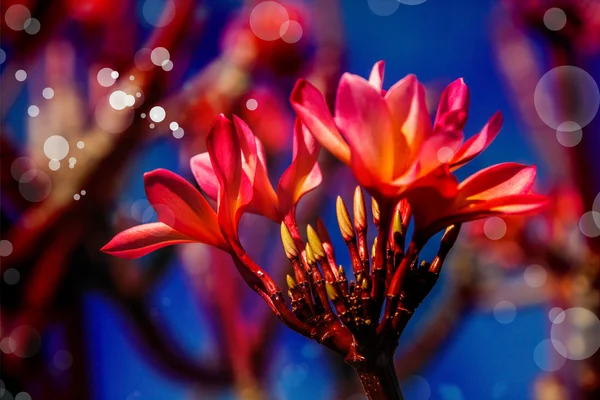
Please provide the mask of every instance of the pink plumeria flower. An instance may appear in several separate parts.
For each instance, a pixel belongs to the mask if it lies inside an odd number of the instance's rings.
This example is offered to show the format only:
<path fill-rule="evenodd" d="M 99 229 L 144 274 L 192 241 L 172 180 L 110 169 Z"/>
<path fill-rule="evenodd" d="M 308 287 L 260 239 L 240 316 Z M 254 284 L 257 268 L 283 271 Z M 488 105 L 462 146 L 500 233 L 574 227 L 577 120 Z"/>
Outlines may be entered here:
<path fill-rule="evenodd" d="M 387 91 L 382 89 L 384 64 L 381 60 L 373 67 L 369 80 L 346 72 L 342 77 L 338 89 L 334 116 L 328 111 L 323 95 L 307 80 L 300 80 L 296 85 L 291 96 L 292 105 L 302 121 L 322 145 L 341 161 L 349 165 L 360 184 L 379 200 L 393 202 L 404 195 L 418 181 L 443 165 L 454 169 L 468 162 L 484 150 L 497 134 L 502 123 L 501 113 L 495 114 L 481 132 L 463 144 L 463 129 L 468 115 L 469 91 L 462 78 L 453 82 L 443 92 L 434 125 L 432 124 L 426 104 L 424 87 L 414 75 L 409 75 L 396 83 Z M 453 185 L 442 180 L 439 185 L 452 191 Z"/>
<path fill-rule="evenodd" d="M 276 192 L 269 182 L 264 151 L 261 143 L 241 119 L 234 117 L 234 123 L 221 114 L 213 123 L 207 136 L 208 152 L 195 157 L 191 161 L 192 171 L 199 184 L 209 197 L 217 200 L 217 212 L 213 210 L 204 197 L 185 179 L 169 171 L 161 169 L 146 173 L 144 178 L 147 197 L 157 213 L 159 222 L 140 225 L 121 232 L 102 248 L 104 252 L 125 258 L 137 258 L 162 247 L 178 243 L 201 242 L 232 252 L 239 247 L 238 228 L 239 220 L 245 211 L 254 211 L 278 222 L 292 213 L 302 196 L 318 186 L 323 178 L 317 160 L 320 147 L 298 120 L 295 126 L 293 160 L 281 178 Z"/>

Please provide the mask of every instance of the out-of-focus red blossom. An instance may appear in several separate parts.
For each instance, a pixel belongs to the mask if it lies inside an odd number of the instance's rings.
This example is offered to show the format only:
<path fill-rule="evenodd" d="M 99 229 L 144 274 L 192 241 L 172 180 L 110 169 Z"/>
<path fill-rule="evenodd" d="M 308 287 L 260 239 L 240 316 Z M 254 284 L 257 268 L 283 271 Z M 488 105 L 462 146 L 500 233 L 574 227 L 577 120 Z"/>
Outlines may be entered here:
<path fill-rule="evenodd" d="M 439 178 L 438 186 L 443 189 L 447 187 L 451 196 L 454 185 L 450 173 L 439 173 L 439 169 L 445 166 L 454 169 L 468 162 L 484 150 L 498 133 L 502 122 L 502 115 L 498 112 L 491 118 L 483 130 L 462 145 L 463 135 L 462 131 L 468 117 L 469 95 L 468 89 L 462 78 L 449 85 L 442 94 L 435 121 L 433 126 L 428 112 L 424 87 L 414 75 L 408 75 L 386 91 L 382 89 L 384 65 L 380 60 L 373 68 L 368 81 L 359 76 L 347 73 L 342 76 L 338 89 L 334 118 L 325 104 L 323 95 L 307 80 L 299 80 L 291 96 L 292 105 L 302 120 L 323 146 L 344 163 L 350 165 L 359 183 L 380 201 L 394 202 L 409 191 L 419 186 L 425 176 Z"/>
<path fill-rule="evenodd" d="M 285 103 L 279 95 L 273 88 L 262 86 L 258 86 L 249 91 L 239 104 L 234 113 L 244 120 L 264 145 L 268 153 L 281 153 L 289 148 L 288 132 L 292 131 L 292 120 L 288 114 Z M 253 101 L 254 99 L 257 104 L 257 108 L 253 110 L 249 108 L 248 101 Z"/>
<path fill-rule="evenodd" d="M 157 213 L 159 222 L 141 225 L 125 230 L 114 237 L 101 251 L 125 258 L 136 258 L 162 247 L 177 243 L 192 242 L 202 242 L 231 252 L 240 247 L 237 229 L 240 218 L 245 211 L 256 212 L 278 222 L 291 213 L 302 196 L 319 185 L 322 178 L 317 160 L 320 147 L 299 121 L 295 124 L 293 161 L 283 174 L 276 192 L 269 181 L 263 146 L 244 122 L 235 116 L 233 122 L 221 114 L 214 122 L 207 136 L 207 152 L 192 158 L 191 168 L 198 183 L 208 196 L 217 200 L 217 213 L 213 210 L 203 196 L 183 178 L 169 171 L 160 169 L 144 175 L 146 193 L 149 201 Z"/>
<path fill-rule="evenodd" d="M 129 1 L 117 0 L 64 0 L 66 4 L 66 8 L 71 18 L 84 22 L 91 23 L 101 23 L 111 19 L 117 19 L 126 10 L 129 5 Z"/>
<path fill-rule="evenodd" d="M 541 29 L 546 33 L 554 35 L 557 38 L 567 38 L 573 42 L 577 47 L 581 51 L 593 54 L 600 48 L 600 2 L 593 0 L 504 0 L 504 5 L 511 13 L 516 21 L 520 24 Z M 560 8 L 566 15 L 566 23 L 564 27 L 557 31 L 549 31 L 544 24 L 544 17 L 546 12 L 552 8 Z"/>
<path fill-rule="evenodd" d="M 307 38 L 310 28 L 307 17 L 308 12 L 298 4 L 287 4 L 281 1 L 280 5 L 287 11 L 287 18 L 280 12 L 283 8 L 276 6 L 261 6 L 259 1 L 242 10 L 225 28 L 221 49 L 242 64 L 246 64 L 251 60 L 256 66 L 266 68 L 279 75 L 294 75 L 304 67 L 309 44 Z M 290 21 L 297 22 L 302 28 L 302 35 L 297 41 L 292 35 L 296 33 L 291 29 L 282 28 L 282 25 L 287 23 L 289 28 Z M 272 40 L 265 40 L 261 35 L 265 36 L 278 38 Z M 252 16 L 252 26 L 250 23 Z M 236 54 L 231 54 L 232 50 Z M 252 29 L 255 29 L 258 35 Z"/>
<path fill-rule="evenodd" d="M 485 226 L 487 219 L 472 222 L 461 230 L 461 234 L 470 248 L 476 249 L 479 254 L 485 255 L 486 262 L 496 264 L 507 270 L 521 268 L 526 258 L 526 255 L 521 246 L 521 242 L 526 234 L 527 221 L 519 216 L 503 216 L 502 219 L 506 224 L 506 232 L 502 238 L 491 240 L 485 233 Z"/>

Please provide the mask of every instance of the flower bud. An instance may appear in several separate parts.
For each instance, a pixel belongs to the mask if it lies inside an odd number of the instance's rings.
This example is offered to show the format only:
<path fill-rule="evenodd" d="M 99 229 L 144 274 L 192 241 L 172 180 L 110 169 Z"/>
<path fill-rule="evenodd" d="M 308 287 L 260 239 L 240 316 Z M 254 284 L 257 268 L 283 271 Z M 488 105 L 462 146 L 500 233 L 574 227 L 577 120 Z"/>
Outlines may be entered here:
<path fill-rule="evenodd" d="M 315 259 L 315 255 L 309 243 L 306 243 L 305 252 L 306 259 L 309 265 L 315 265 L 317 260 Z"/>
<path fill-rule="evenodd" d="M 354 224 L 357 231 L 366 229 L 367 224 L 366 221 L 366 207 L 364 202 L 364 198 L 360 186 L 357 186 L 354 193 L 354 206 L 353 210 L 354 216 Z"/>
<path fill-rule="evenodd" d="M 340 230 L 342 236 L 345 241 L 350 241 L 355 238 L 355 234 L 349 214 L 345 205 L 341 197 L 339 195 L 336 201 L 336 212 L 339 226 Z"/>
<path fill-rule="evenodd" d="M 310 224 L 307 227 L 307 232 L 308 242 L 317 260 L 319 260 L 325 257 L 325 252 L 323 246 L 319 237 L 315 231 Z"/>
<path fill-rule="evenodd" d="M 287 276 L 286 274 L 286 281 L 288 286 L 290 290 L 294 289 L 296 287 L 296 283 L 294 279 L 288 274 Z"/>
<path fill-rule="evenodd" d="M 373 216 L 373 220 L 374 224 L 379 225 L 380 221 L 380 212 L 379 205 L 375 199 L 375 198 L 372 197 L 371 200 L 372 212 Z"/>
<path fill-rule="evenodd" d="M 288 259 L 292 259 L 298 257 L 299 252 L 296 246 L 293 238 L 289 230 L 283 221 L 281 224 L 281 233 L 282 241 L 285 252 Z"/>
<path fill-rule="evenodd" d="M 328 282 L 326 282 L 326 290 L 327 294 L 330 299 L 335 301 L 338 297 L 338 295 L 333 285 L 332 285 Z"/>

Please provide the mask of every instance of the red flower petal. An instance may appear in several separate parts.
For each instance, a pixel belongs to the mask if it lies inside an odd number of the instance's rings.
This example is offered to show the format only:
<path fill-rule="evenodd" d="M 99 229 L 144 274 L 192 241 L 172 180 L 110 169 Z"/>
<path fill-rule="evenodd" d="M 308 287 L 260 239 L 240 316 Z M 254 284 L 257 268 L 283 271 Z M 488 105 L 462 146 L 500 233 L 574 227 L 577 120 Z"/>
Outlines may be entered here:
<path fill-rule="evenodd" d="M 238 223 L 244 209 L 252 199 L 252 187 L 250 181 L 242 169 L 242 158 L 239 138 L 233 124 L 222 113 L 212 124 L 207 135 L 207 148 L 216 175 L 219 182 L 218 221 L 223 233 L 229 241 L 238 241 L 237 231 Z"/>
<path fill-rule="evenodd" d="M 385 65 L 384 61 L 378 61 L 373 67 L 370 74 L 369 78 L 369 82 L 372 86 L 378 90 L 384 95 L 385 91 L 382 89 L 383 85 L 384 73 Z"/>
<path fill-rule="evenodd" d="M 180 233 L 169 226 L 161 222 L 156 222 L 132 227 L 117 234 L 109 243 L 102 247 L 101 251 L 118 257 L 130 259 L 141 257 L 157 249 L 174 244 L 194 242 L 194 239 Z"/>
<path fill-rule="evenodd" d="M 404 78 L 392 86 L 386 94 L 385 98 L 394 122 L 395 130 L 402 133 L 406 142 L 415 156 L 422 143 L 431 133 L 431 122 L 429 112 L 427 108 L 425 88 L 423 86 L 414 75 L 409 75 Z M 405 161 L 408 165 L 414 160 L 414 156 L 411 160 Z"/>
<path fill-rule="evenodd" d="M 502 163 L 482 170 L 474 174 L 468 178 L 459 185 L 459 196 L 462 201 L 485 200 L 506 196 L 524 194 L 528 193 L 531 189 L 534 183 L 536 175 L 536 166 L 528 166 L 516 163 Z"/>
<path fill-rule="evenodd" d="M 191 158 L 190 165 L 194 178 L 200 187 L 206 194 L 210 198 L 217 201 L 218 195 L 219 184 L 212 165 L 209 154 L 206 152 Z"/>
<path fill-rule="evenodd" d="M 448 85 L 441 95 L 435 121 L 435 129 L 449 129 L 462 130 L 466 123 L 468 116 L 468 111 L 470 99 L 469 90 L 463 79 L 460 78 Z"/>
<path fill-rule="evenodd" d="M 421 175 L 425 175 L 441 165 L 447 163 L 451 157 L 459 148 L 463 140 L 463 135 L 461 131 L 451 130 L 441 130 L 428 137 L 423 143 L 420 150 L 419 159 L 421 170 Z"/>
<path fill-rule="evenodd" d="M 281 213 L 285 215 L 295 206 L 303 195 L 316 188 L 322 182 L 322 175 L 317 161 L 321 147 L 305 126 L 304 127 L 298 118 L 295 124 L 294 133 L 293 156 L 292 162 L 283 174 L 280 179 L 277 191 L 280 204 Z"/>
<path fill-rule="evenodd" d="M 323 96 L 316 87 L 305 80 L 299 80 L 296 84 L 293 90 L 290 98 L 292 106 L 305 125 L 321 144 L 326 149 L 341 161 L 346 164 L 350 164 L 350 149 L 347 143 L 343 139 L 336 126 Z"/>
<path fill-rule="evenodd" d="M 244 158 L 242 163 L 243 169 L 251 183 L 253 190 L 253 194 L 250 211 L 263 215 L 277 222 L 281 222 L 281 217 L 278 208 L 278 203 L 277 196 L 271 184 L 268 174 L 264 149 L 261 142 L 254 134 L 246 123 L 238 117 L 234 115 L 233 120 L 241 145 Z"/>
<path fill-rule="evenodd" d="M 501 112 L 496 112 L 490 119 L 481 132 L 471 138 L 463 144 L 460 148 L 453 156 L 450 161 L 451 168 L 454 170 L 470 161 L 486 149 L 495 138 L 500 130 L 503 122 L 503 118 Z"/>
<path fill-rule="evenodd" d="M 423 237 L 429 237 L 453 224 L 468 222 L 498 215 L 531 215 L 539 212 L 548 206 L 550 202 L 547 196 L 532 194 L 505 196 L 486 201 L 480 202 L 472 203 L 459 209 L 455 209 L 447 213 L 442 217 L 437 219 L 426 228 L 421 230 L 419 234 Z"/>
<path fill-rule="evenodd" d="M 394 178 L 394 162 L 402 156 L 395 153 L 395 147 L 400 143 L 404 145 L 401 137 L 395 138 L 390 112 L 385 101 L 378 91 L 363 78 L 356 75 L 345 73 L 340 80 L 336 101 L 336 124 L 343 133 L 351 149 L 351 162 L 354 173 L 359 183 L 364 185 L 368 182 L 389 181 Z"/>
<path fill-rule="evenodd" d="M 225 249 L 227 246 L 219 228 L 215 212 L 197 190 L 187 180 L 172 172 L 161 168 L 144 174 L 144 181 L 147 198 L 157 213 L 159 221 L 169 226 L 175 230 L 197 241 Z"/>

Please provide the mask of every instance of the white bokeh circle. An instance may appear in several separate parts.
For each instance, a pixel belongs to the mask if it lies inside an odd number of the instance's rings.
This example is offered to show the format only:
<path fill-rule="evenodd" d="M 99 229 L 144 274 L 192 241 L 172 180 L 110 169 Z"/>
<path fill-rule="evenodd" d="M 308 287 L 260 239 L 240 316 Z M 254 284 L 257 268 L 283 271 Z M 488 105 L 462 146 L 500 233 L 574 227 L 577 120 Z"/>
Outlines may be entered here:
<path fill-rule="evenodd" d="M 600 348 L 600 321 L 596 315 L 591 311 L 582 307 L 574 307 L 563 311 L 555 318 L 555 322 L 552 325 L 550 334 L 553 344 L 560 343 L 562 346 L 555 346 L 556 351 L 566 358 L 572 360 L 583 360 L 588 358 L 595 354 Z"/>
<path fill-rule="evenodd" d="M 556 130 L 566 121 L 572 121 L 582 128 L 588 125 L 595 117 L 600 106 L 600 92 L 597 84 L 592 76 L 583 69 L 573 66 L 560 66 L 549 71 L 539 80 L 534 93 L 534 102 L 535 108 L 541 120 L 550 127 Z M 578 106 L 571 107 L 569 116 L 564 113 L 565 107 L 562 103 L 562 96 L 555 95 L 557 90 L 568 93 L 569 102 Z M 562 130 L 567 128 L 563 125 Z M 572 124 L 572 128 L 577 127 Z"/>

